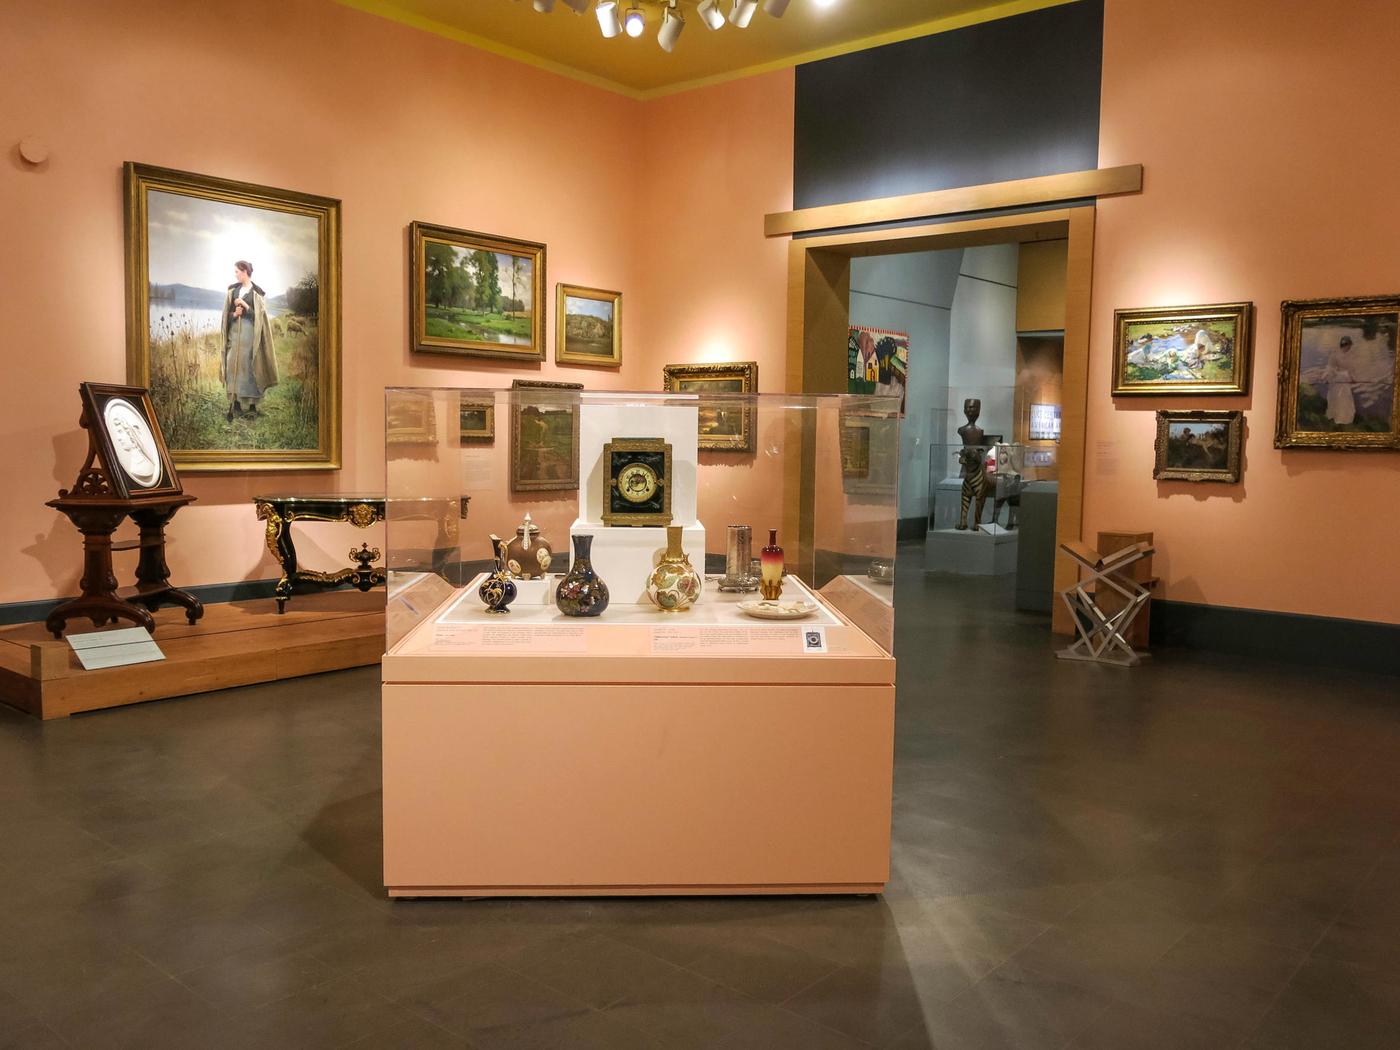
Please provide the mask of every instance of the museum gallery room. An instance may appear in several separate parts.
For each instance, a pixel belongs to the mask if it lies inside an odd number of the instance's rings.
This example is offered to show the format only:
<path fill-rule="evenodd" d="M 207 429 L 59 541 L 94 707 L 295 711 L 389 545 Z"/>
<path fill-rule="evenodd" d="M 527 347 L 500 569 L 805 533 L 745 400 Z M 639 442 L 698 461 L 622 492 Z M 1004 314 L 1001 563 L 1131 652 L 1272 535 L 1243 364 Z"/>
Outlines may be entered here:
<path fill-rule="evenodd" d="M 356 1048 L 819 1050 L 1361 1050 L 1400 1047 L 1400 396 L 1399 9 L 1393 0 L 251 0 L 14 1 L 0 5 L 0 238 L 6 570 L 0 596 L 0 1050 Z"/>

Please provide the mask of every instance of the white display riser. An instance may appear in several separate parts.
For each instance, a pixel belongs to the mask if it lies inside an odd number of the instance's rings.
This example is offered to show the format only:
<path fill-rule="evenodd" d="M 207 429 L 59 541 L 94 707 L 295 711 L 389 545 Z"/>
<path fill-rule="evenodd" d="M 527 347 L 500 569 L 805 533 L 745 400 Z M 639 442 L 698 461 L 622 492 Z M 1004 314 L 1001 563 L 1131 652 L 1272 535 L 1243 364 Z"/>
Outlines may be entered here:
<path fill-rule="evenodd" d="M 997 576 L 1015 574 L 1017 561 L 1018 533 L 993 526 L 983 526 L 993 532 L 951 529 L 934 531 L 927 533 L 925 548 L 925 570 L 965 575 Z"/>

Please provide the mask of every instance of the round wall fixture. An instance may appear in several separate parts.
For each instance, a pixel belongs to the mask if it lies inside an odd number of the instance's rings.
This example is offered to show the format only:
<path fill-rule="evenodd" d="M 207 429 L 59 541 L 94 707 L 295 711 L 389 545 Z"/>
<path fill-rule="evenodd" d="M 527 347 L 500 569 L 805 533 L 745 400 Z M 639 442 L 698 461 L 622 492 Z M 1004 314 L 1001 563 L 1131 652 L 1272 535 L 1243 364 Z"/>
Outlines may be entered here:
<path fill-rule="evenodd" d="M 36 137 L 28 136 L 21 139 L 18 145 L 19 154 L 24 161 L 32 165 L 38 165 L 47 161 L 50 155 L 48 145 Z"/>

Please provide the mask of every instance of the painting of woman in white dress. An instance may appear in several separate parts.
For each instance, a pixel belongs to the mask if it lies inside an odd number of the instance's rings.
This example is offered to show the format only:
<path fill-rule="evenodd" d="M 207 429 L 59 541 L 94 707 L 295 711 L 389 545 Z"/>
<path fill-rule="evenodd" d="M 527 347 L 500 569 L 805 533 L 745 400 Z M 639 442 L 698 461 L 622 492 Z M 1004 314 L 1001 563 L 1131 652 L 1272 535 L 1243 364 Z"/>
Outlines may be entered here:
<path fill-rule="evenodd" d="M 1397 409 L 1397 336 L 1400 332 L 1400 298 L 1290 301 L 1285 303 L 1278 438 L 1278 447 L 1400 448 L 1400 413 Z"/>

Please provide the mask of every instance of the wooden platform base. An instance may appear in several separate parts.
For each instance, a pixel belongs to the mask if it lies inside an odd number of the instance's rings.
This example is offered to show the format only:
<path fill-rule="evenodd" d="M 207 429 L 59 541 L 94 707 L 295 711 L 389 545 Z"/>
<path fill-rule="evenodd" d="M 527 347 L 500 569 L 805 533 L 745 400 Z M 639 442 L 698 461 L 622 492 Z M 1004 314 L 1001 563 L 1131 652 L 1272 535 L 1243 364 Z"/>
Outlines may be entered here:
<path fill-rule="evenodd" d="M 280 617 L 273 599 L 210 605 L 198 625 L 187 625 L 182 610 L 168 609 L 155 613 L 155 640 L 166 656 L 165 661 L 92 671 L 83 671 L 67 642 L 54 640 L 39 622 L 0 630 L 0 700 L 44 719 L 141 702 L 379 663 L 384 647 L 384 591 L 367 593 L 341 592 L 298 597 Z"/>

